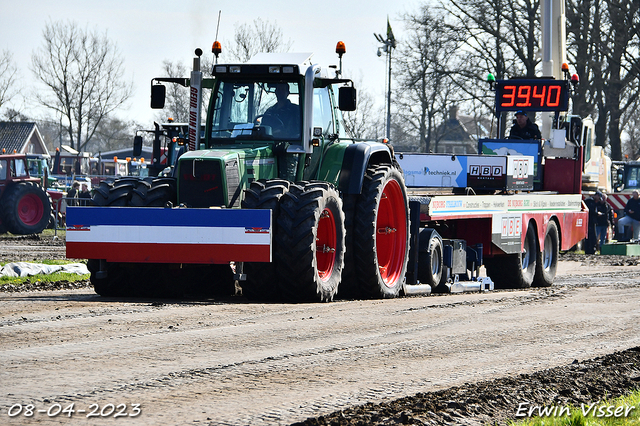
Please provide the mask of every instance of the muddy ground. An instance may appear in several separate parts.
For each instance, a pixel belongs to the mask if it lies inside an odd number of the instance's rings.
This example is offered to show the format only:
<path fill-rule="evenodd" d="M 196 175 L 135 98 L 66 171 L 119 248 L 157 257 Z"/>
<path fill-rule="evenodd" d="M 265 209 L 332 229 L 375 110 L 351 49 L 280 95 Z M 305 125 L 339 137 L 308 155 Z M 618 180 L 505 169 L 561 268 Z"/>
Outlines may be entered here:
<path fill-rule="evenodd" d="M 315 397 L 315 408 L 305 394 L 314 392 L 314 381 L 323 382 L 323 373 L 316 372 L 317 378 L 307 383 L 308 378 L 293 373 L 294 366 L 289 365 L 284 369 L 288 372 L 269 385 L 269 372 L 259 377 L 260 385 L 248 381 L 247 395 L 254 395 L 256 386 L 272 387 L 273 399 L 289 397 L 293 402 L 286 406 L 282 401 L 269 402 L 274 407 L 287 407 L 265 413 L 264 408 L 256 407 L 253 414 L 250 406 L 245 407 L 246 416 L 233 421 L 233 415 L 218 409 L 220 418 L 208 412 L 205 416 L 191 418 L 182 412 L 168 413 L 143 421 L 139 419 L 131 424 L 173 424 L 177 421 L 199 424 L 292 424 L 315 425 L 462 424 L 466 425 L 503 424 L 515 417 L 518 407 L 524 403 L 524 408 L 556 405 L 560 406 L 588 404 L 623 395 L 640 386 L 640 350 L 637 337 L 629 335 L 629 323 L 636 319 L 639 312 L 619 299 L 634 296 L 640 286 L 640 263 L 636 257 L 614 256 L 590 256 L 568 253 L 562 255 L 562 273 L 553 289 L 512 292 L 497 292 L 488 296 L 475 295 L 441 296 L 379 302 L 340 302 L 315 306 L 297 305 L 289 307 L 248 305 L 239 298 L 214 303 L 220 309 L 247 310 L 232 318 L 234 322 L 253 323 L 275 315 L 283 316 L 278 324 L 301 320 L 288 311 L 299 310 L 313 315 L 301 318 L 310 325 L 323 317 L 325 311 L 332 324 L 340 320 L 330 317 L 343 313 L 349 316 L 351 310 L 375 309 L 382 306 L 397 313 L 412 314 L 425 310 L 460 311 L 462 327 L 452 328 L 461 331 L 460 335 L 473 331 L 463 312 L 484 306 L 482 314 L 494 320 L 518 305 L 534 305 L 525 307 L 530 312 L 533 307 L 545 304 L 560 304 L 565 309 L 570 309 L 569 301 L 574 300 L 576 305 L 585 304 L 586 308 L 567 315 L 590 315 L 587 301 L 577 298 L 583 292 L 602 290 L 606 293 L 594 293 L 592 301 L 603 300 L 612 305 L 611 310 L 622 312 L 616 321 L 627 324 L 619 330 L 583 330 L 562 316 L 556 323 L 550 318 L 548 335 L 524 343 L 525 336 L 496 336 L 496 342 L 485 342 L 483 348 L 471 350 L 481 363 L 488 362 L 487 369 L 476 366 L 466 376 L 462 365 L 459 376 L 449 372 L 457 365 L 445 349 L 435 350 L 441 357 L 428 353 L 441 361 L 442 375 L 452 374 L 448 380 L 423 379 L 419 386 L 404 386 L 402 378 L 408 383 L 418 380 L 408 366 L 404 377 L 393 378 L 396 371 L 378 367 L 362 374 L 367 379 L 353 386 L 352 372 L 339 370 L 332 362 L 340 363 L 341 352 L 353 352 L 346 361 L 353 363 L 359 358 L 370 356 L 374 360 L 378 351 L 362 352 L 369 344 L 357 343 L 352 346 L 342 342 L 345 348 L 328 350 L 319 342 L 305 350 L 284 348 L 282 358 L 265 353 L 260 362 L 277 369 L 289 359 L 321 357 L 332 378 L 318 386 L 335 386 L 337 390 L 345 387 L 344 394 L 328 393 Z M 44 294 L 46 300 L 55 300 L 58 291 L 72 320 L 81 321 L 85 314 L 66 306 L 76 302 L 93 304 L 91 316 L 112 315 L 118 309 L 122 315 L 140 315 L 148 309 L 173 309 L 174 302 L 156 301 L 145 301 L 128 304 L 106 302 L 90 294 L 90 290 L 68 290 L 89 285 L 85 283 L 74 284 L 58 283 L 45 289 L 32 284 L 27 290 L 47 290 L 37 292 L 14 288 L 4 288 L 14 295 L 23 294 L 17 299 L 7 299 L 29 304 L 46 303 L 31 295 Z M 48 394 L 25 385 L 23 390 L 18 383 L 42 380 L 30 373 L 21 378 L 19 372 L 12 369 L 13 364 L 28 363 L 26 359 L 19 362 L 7 355 L 23 348 L 28 352 L 32 346 L 27 337 L 22 337 L 23 341 L 9 344 L 7 340 L 0 344 L 0 356 L 10 366 L 1 374 L 10 383 L 15 383 L 14 389 L 5 390 L 0 397 L 0 424 L 6 417 L 7 406 L 15 402 L 15 394 L 24 399 L 45 405 L 56 393 L 54 384 Z M 64 241 L 33 237 L 14 238 L 0 237 L 0 262 L 64 258 Z M 7 312 L 0 326 L 0 335 L 5 330 L 5 337 L 17 338 L 15 332 L 21 327 L 35 328 L 41 323 L 52 333 L 55 326 L 40 317 L 35 306 L 31 315 L 26 306 L 21 312 L 17 306 L 15 313 Z M 199 377 L 223 375 L 218 369 L 223 367 L 189 369 L 185 365 L 185 370 L 172 373 L 161 380 L 177 394 L 168 393 L 167 398 L 185 396 L 179 391 L 186 381 L 197 379 L 187 377 L 190 372 Z M 379 349 L 384 364 L 392 354 L 396 359 L 401 353 L 412 362 L 414 357 L 426 353 L 402 342 L 392 344 L 404 349 Z M 547 345 L 559 346 L 550 351 L 557 359 L 535 359 L 537 340 L 545 340 Z M 506 352 L 515 351 L 522 354 L 522 368 L 507 365 L 512 356 L 499 350 L 504 343 Z M 65 394 L 66 399 L 82 400 L 82 385 L 68 382 L 69 387 L 77 390 Z M 554 337 L 553 332 L 564 326 L 572 336 L 584 333 L 581 338 L 566 337 L 566 347 L 560 347 L 563 334 Z M 232 381 L 243 382 L 238 377 L 259 374 L 254 370 L 246 370 L 232 380 L 230 376 L 223 380 L 224 387 L 231 389 Z M 126 334 L 109 336 L 108 339 L 126 339 L 144 333 L 139 330 L 127 331 L 132 323 L 129 319 Z M 306 343 L 309 339 L 321 336 L 313 333 L 306 335 L 298 327 L 294 340 Z M 173 404 L 154 394 L 153 401 L 166 407 L 187 404 L 181 399 Z M 123 394 L 141 395 L 143 390 L 128 388 L 134 385 L 122 385 L 119 392 Z M 259 405 L 269 398 L 269 389 L 265 389 L 250 405 Z M 601 345 L 585 344 L 586 350 L 576 345 L 587 337 L 596 341 L 602 341 Z M 456 337 L 438 339 L 441 345 L 448 341 L 452 344 L 451 352 L 456 352 Z M 300 404 L 295 408 L 296 395 L 284 395 L 279 386 L 299 394 Z M 602 312 L 596 311 L 594 322 L 611 320 Z M 190 319 L 185 318 L 175 328 L 189 328 Z M 182 315 L 201 314 L 200 307 L 196 306 Z M 53 366 L 57 350 L 64 351 L 54 344 L 51 354 Z M 244 364 L 237 360 L 230 366 L 241 371 Z M 398 333 L 391 332 L 379 335 L 385 340 Z M 359 384 L 365 396 L 355 397 Z M 22 316 L 25 326 L 13 319 L 17 315 Z M 411 336 L 409 341 L 423 341 L 424 337 Z M 237 399 L 246 399 L 250 396 L 240 396 L 243 390 L 239 387 Z M 110 387 L 108 391 L 98 388 L 92 392 L 116 392 Z M 189 333 L 206 332 L 195 326 Z M 114 376 L 114 370 L 105 365 L 106 371 Z M 66 424 L 65 418 L 57 418 L 59 424 Z M 542 322 L 531 329 L 540 331 Z M 504 356 L 505 368 L 495 366 L 503 361 Z M 534 368 L 538 366 L 555 365 L 550 368 Z M 457 385 L 448 387 L 442 385 L 449 382 Z M 619 289 L 619 295 L 607 295 Z M 105 309 L 105 313 L 95 313 L 97 309 Z M 60 330 L 60 339 L 68 337 Z M 279 345 L 292 344 L 286 342 L 278 341 Z M 376 382 L 385 390 L 376 389 Z M 340 383 L 340 375 L 344 375 L 344 382 Z M 150 383 L 160 379 L 145 379 Z M 145 384 L 145 389 L 157 384 Z M 413 332 L 422 328 L 417 324 Z M 389 392 L 388 386 L 398 391 Z M 524 340 L 522 344 L 512 343 L 520 340 Z M 441 315 L 428 318 L 441 319 Z M 351 369 L 363 368 L 355 365 Z M 416 389 L 426 390 L 412 393 Z M 390 315 L 386 322 L 392 322 Z M 416 354 L 406 355 L 415 350 Z"/>

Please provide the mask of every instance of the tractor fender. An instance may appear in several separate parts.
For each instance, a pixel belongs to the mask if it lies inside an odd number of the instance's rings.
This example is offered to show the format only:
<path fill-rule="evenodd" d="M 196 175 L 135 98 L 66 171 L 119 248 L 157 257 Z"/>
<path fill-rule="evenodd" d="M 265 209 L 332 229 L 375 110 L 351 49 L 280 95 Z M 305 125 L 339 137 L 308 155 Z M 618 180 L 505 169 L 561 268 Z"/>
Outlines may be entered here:
<path fill-rule="evenodd" d="M 362 189 L 364 176 L 368 167 L 374 164 L 393 164 L 391 149 L 385 144 L 377 142 L 361 142 L 348 145 L 345 150 L 338 185 L 340 192 L 347 194 L 359 194 Z"/>

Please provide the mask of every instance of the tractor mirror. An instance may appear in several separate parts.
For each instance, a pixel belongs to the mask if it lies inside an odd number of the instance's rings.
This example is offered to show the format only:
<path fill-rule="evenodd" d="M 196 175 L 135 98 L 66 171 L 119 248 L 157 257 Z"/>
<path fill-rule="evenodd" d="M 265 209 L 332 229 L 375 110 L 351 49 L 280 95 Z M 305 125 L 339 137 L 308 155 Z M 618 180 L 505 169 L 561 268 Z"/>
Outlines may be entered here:
<path fill-rule="evenodd" d="M 339 109 L 342 111 L 356 111 L 356 91 L 355 87 L 345 86 L 339 88 Z"/>
<path fill-rule="evenodd" d="M 133 146 L 133 157 L 140 157 L 142 153 L 142 149 L 143 141 L 143 137 L 138 135 L 134 137 Z"/>
<path fill-rule="evenodd" d="M 166 91 L 166 87 L 163 85 L 157 84 L 151 86 L 151 109 L 160 109 L 164 108 L 165 103 Z"/>

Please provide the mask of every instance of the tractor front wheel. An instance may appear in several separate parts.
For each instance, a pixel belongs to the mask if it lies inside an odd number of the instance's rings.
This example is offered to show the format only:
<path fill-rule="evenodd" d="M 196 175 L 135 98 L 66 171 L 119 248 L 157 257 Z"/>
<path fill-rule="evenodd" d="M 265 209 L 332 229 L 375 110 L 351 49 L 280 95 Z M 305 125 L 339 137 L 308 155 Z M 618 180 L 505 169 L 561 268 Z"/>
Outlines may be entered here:
<path fill-rule="evenodd" d="M 276 262 L 280 292 L 288 301 L 331 301 L 337 292 L 341 279 L 344 263 L 346 230 L 342 201 L 336 188 L 326 182 L 307 182 L 291 188 L 280 200 L 280 213 L 277 219 L 276 238 Z"/>

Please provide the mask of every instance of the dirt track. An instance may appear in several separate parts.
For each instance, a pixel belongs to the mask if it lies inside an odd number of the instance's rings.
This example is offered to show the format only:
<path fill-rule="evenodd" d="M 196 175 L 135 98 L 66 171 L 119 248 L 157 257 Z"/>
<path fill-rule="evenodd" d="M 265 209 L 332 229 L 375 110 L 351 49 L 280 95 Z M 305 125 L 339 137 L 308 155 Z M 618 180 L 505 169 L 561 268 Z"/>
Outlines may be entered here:
<path fill-rule="evenodd" d="M 587 257 L 561 263 L 561 273 L 554 288 L 411 298 L 380 301 L 339 301 L 327 304 L 255 304 L 238 297 L 221 300 L 174 301 L 107 299 L 98 297 L 89 289 L 0 294 L 0 424 L 62 423 L 112 423 L 114 415 L 86 420 L 87 412 L 67 417 L 49 417 L 46 412 L 8 417 L 8 410 L 16 404 L 33 404 L 36 410 L 63 408 L 74 402 L 75 410 L 126 404 L 123 412 L 134 413 L 133 404 L 140 404 L 141 414 L 123 421 L 133 424 L 289 424 L 368 402 L 388 402 L 394 399 L 502 377 L 512 377 L 612 353 L 640 345 L 637 328 L 640 318 L 639 267 L 635 259 Z M 427 421 L 473 424 L 505 415 L 476 410 L 476 416 L 463 416 L 469 407 L 446 407 L 445 413 L 421 420 L 413 416 L 410 423 L 427 425 Z M 356 419 L 385 423 L 385 411 L 372 406 Z M 402 423 L 410 417 L 399 412 L 389 415 Z M 519 399 L 505 405 L 515 413 Z M 629 375 L 640 375 L 640 369 L 631 366 Z M 337 415 L 343 425 L 350 421 Z M 14 255 L 0 256 L 5 262 Z"/>

